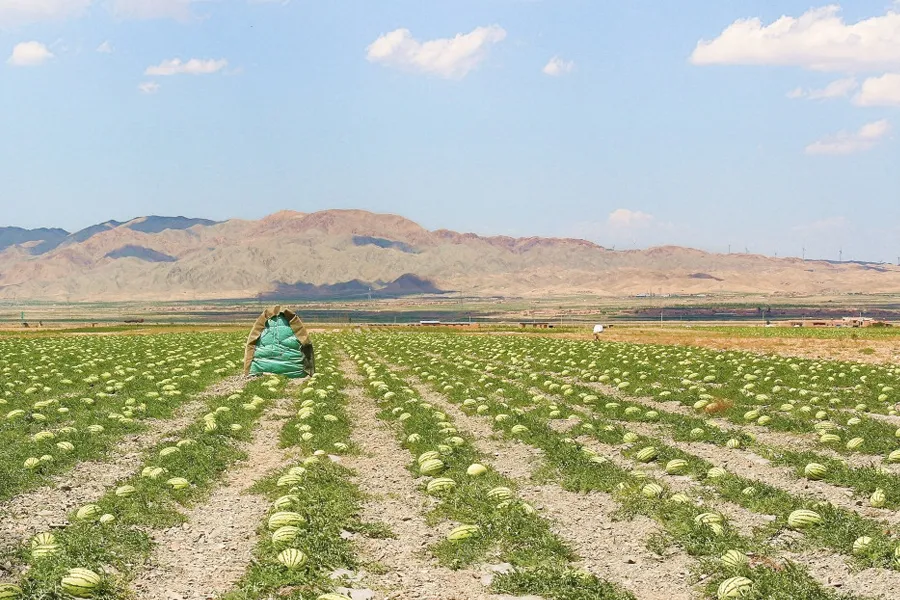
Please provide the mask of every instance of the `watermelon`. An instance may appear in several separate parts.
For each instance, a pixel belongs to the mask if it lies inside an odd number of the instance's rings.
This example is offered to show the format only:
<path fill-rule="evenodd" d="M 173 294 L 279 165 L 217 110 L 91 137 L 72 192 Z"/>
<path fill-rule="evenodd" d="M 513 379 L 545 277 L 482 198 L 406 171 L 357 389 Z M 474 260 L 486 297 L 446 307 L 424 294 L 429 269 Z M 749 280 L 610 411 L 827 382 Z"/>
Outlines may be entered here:
<path fill-rule="evenodd" d="M 890 463 L 896 463 L 900 462 L 900 449 L 892 451 L 888 456 L 886 460 Z"/>
<path fill-rule="evenodd" d="M 94 592 L 101 582 L 101 577 L 93 571 L 82 568 L 72 568 L 61 581 L 61 587 L 63 592 L 76 598 L 88 598 L 92 597 Z"/>
<path fill-rule="evenodd" d="M 351 600 L 351 598 L 342 594 L 334 593 L 329 593 L 318 596 L 316 600 Z"/>
<path fill-rule="evenodd" d="M 623 442 L 626 443 L 632 443 L 636 442 L 639 438 L 640 437 L 636 434 L 632 432 L 626 432 L 623 436 Z"/>
<path fill-rule="evenodd" d="M 55 537 L 52 533 L 48 532 L 42 532 L 33 537 L 30 542 L 31 547 L 33 548 L 46 545 L 51 545 L 56 543 Z"/>
<path fill-rule="evenodd" d="M 54 542 L 37 545 L 34 544 L 34 540 L 32 540 L 32 548 L 31 550 L 32 558 L 36 560 L 55 555 L 59 552 L 60 548 L 59 545 Z"/>
<path fill-rule="evenodd" d="M 682 493 L 676 493 L 670 497 L 670 500 L 677 503 L 686 504 L 691 502 L 691 500 L 686 494 Z"/>
<path fill-rule="evenodd" d="M 658 451 L 655 447 L 649 446 L 651 447 L 646 447 L 637 452 L 634 456 L 636 460 L 644 463 L 653 461 L 658 455 Z"/>
<path fill-rule="evenodd" d="M 0 583 L 0 600 L 18 600 L 22 594 L 22 589 L 16 585 L 9 583 Z"/>
<path fill-rule="evenodd" d="M 648 498 L 657 498 L 661 497 L 664 491 L 662 487 L 658 484 L 654 483 L 649 483 L 644 486 L 641 490 L 642 495 Z"/>
<path fill-rule="evenodd" d="M 437 458 L 430 458 L 419 464 L 419 470 L 422 475 L 429 475 L 437 473 L 444 469 L 444 462 Z"/>
<path fill-rule="evenodd" d="M 707 478 L 714 479 L 724 477 L 727 473 L 724 468 L 718 467 L 712 467 L 707 473 Z"/>
<path fill-rule="evenodd" d="M 450 541 L 462 541 L 480 533 L 480 528 L 476 525 L 462 525 L 451 530 L 447 537 Z"/>
<path fill-rule="evenodd" d="M 860 437 L 855 437 L 848 441 L 846 445 L 847 449 L 851 450 L 855 450 L 859 448 L 864 443 L 864 439 Z"/>
<path fill-rule="evenodd" d="M 719 600 L 724 600 L 745 597 L 751 593 L 753 582 L 745 577 L 738 576 L 727 579 L 720 584 L 717 590 L 717 596 Z"/>
<path fill-rule="evenodd" d="M 284 510 L 289 508 L 296 503 L 299 502 L 299 497 L 292 495 L 286 495 L 280 497 L 273 502 L 273 506 L 278 510 Z"/>
<path fill-rule="evenodd" d="M 180 477 L 169 478 L 166 483 L 174 490 L 179 490 L 187 488 L 190 484 L 188 480 L 184 478 Z"/>
<path fill-rule="evenodd" d="M 289 544 L 294 541 L 300 532 L 300 528 L 295 526 L 288 526 L 279 527 L 279 528 L 273 532 L 271 540 L 275 544 Z"/>
<path fill-rule="evenodd" d="M 727 568 L 735 570 L 742 568 L 750 563 L 746 554 L 737 550 L 732 549 L 727 551 L 720 559 L 722 564 Z"/>
<path fill-rule="evenodd" d="M 884 490 L 880 488 L 877 488 L 870 497 L 870 505 L 873 507 L 880 508 L 885 506 L 886 502 L 886 496 Z"/>
<path fill-rule="evenodd" d="M 672 459 L 666 464 L 665 468 L 665 472 L 671 475 L 675 475 L 684 473 L 688 468 L 688 464 L 686 460 L 680 459 Z"/>
<path fill-rule="evenodd" d="M 287 511 L 280 511 L 271 515 L 268 521 L 268 528 L 274 531 L 285 526 L 302 526 L 307 520 L 299 513 Z"/>
<path fill-rule="evenodd" d="M 467 474 L 470 476 L 481 476 L 487 472 L 487 468 L 479 463 L 474 463 L 467 468 Z"/>
<path fill-rule="evenodd" d="M 118 497 L 127 497 L 132 495 L 136 492 L 136 488 L 130 485 L 124 485 L 119 487 L 115 491 L 115 495 Z"/>
<path fill-rule="evenodd" d="M 23 465 L 25 469 L 31 470 L 35 469 L 41 465 L 41 461 L 39 459 L 34 457 L 30 457 L 24 461 Z"/>
<path fill-rule="evenodd" d="M 76 519 L 84 521 L 89 521 L 96 520 L 100 516 L 101 512 L 100 507 L 95 504 L 88 504 L 78 509 L 76 513 Z"/>
<path fill-rule="evenodd" d="M 427 451 L 423 453 L 417 458 L 417 462 L 420 466 L 427 461 L 440 458 L 440 453 L 436 451 L 432 450 L 431 451 Z"/>
<path fill-rule="evenodd" d="M 526 426 L 521 424 L 516 424 L 518 425 L 514 425 L 511 429 L 512 434 L 522 434 L 527 433 L 530 431 L 529 430 Z"/>
<path fill-rule="evenodd" d="M 840 442 L 841 440 L 840 436 L 831 433 L 827 433 L 821 435 L 819 439 L 820 443 L 827 444 Z"/>
<path fill-rule="evenodd" d="M 277 487 L 292 487 L 298 485 L 302 482 L 302 478 L 300 475 L 292 474 L 287 474 L 280 477 L 277 481 Z"/>
<path fill-rule="evenodd" d="M 722 523 L 725 519 L 720 515 L 716 513 L 706 512 L 697 515 L 694 520 L 698 524 Z"/>
<path fill-rule="evenodd" d="M 813 511 L 805 509 L 799 509 L 790 513 L 788 517 L 788 525 L 796 529 L 801 529 L 813 525 L 820 524 L 822 521 L 822 517 L 817 513 Z"/>
<path fill-rule="evenodd" d="M 815 480 L 823 478 L 827 474 L 827 469 L 824 465 L 817 463 L 810 463 L 805 466 L 804 471 L 804 475 L 809 479 Z"/>
<path fill-rule="evenodd" d="M 302 568 L 308 560 L 306 555 L 300 550 L 293 548 L 289 548 L 282 551 L 278 554 L 277 559 L 280 563 L 289 569 Z"/>
<path fill-rule="evenodd" d="M 436 494 L 451 490 L 456 486 L 455 482 L 453 479 L 445 477 L 440 477 L 434 479 L 427 484 L 426 489 L 429 494 Z"/>
<path fill-rule="evenodd" d="M 872 538 L 867 536 L 863 536 L 856 539 L 853 544 L 853 554 L 857 555 L 861 555 L 866 554 L 872 542 Z"/>
<path fill-rule="evenodd" d="M 487 494 L 488 498 L 492 500 L 497 501 L 509 500 L 513 496 L 513 492 L 509 487 L 496 487 L 488 491 Z"/>

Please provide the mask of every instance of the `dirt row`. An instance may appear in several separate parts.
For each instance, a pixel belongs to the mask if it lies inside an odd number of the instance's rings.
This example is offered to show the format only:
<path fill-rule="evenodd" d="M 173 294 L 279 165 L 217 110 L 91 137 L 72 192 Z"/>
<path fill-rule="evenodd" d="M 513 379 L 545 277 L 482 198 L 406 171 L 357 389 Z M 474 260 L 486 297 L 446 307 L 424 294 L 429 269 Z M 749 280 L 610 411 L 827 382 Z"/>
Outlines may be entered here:
<path fill-rule="evenodd" d="M 377 572 L 367 572 L 361 580 L 376 593 L 375 598 L 413 600 L 497 600 L 499 596 L 487 594 L 481 580 L 491 572 L 472 569 L 455 571 L 442 567 L 433 559 L 426 557 L 424 550 L 428 545 L 442 540 L 452 526 L 450 522 L 431 527 L 423 516 L 434 501 L 422 493 L 405 464 L 406 451 L 396 440 L 388 425 L 377 417 L 378 407 L 363 391 L 365 383 L 349 360 L 344 359 L 339 366 L 351 384 L 346 391 L 350 401 L 348 407 L 353 425 L 351 439 L 360 449 L 360 455 L 351 458 L 347 464 L 356 471 L 355 482 L 368 497 L 360 515 L 363 521 L 381 521 L 394 532 L 394 538 L 377 540 L 354 536 L 360 558 L 365 562 L 376 563 L 384 567 Z"/>
<path fill-rule="evenodd" d="M 825 551 L 791 553 L 785 557 L 807 567 L 812 575 L 824 585 L 845 591 L 875 598 L 893 599 L 900 588 L 900 573 L 883 569 L 855 570 L 844 557 Z M 772 516 L 760 515 L 726 502 L 710 505 L 722 512 L 729 520 L 745 533 L 772 520 Z M 480 439 L 490 439 L 492 432 L 490 425 L 475 417 L 470 417 L 437 394 L 426 392 L 428 401 L 440 407 L 473 431 L 480 431 Z M 607 446 L 587 437 L 583 437 L 578 440 L 624 468 L 632 468 L 635 464 L 622 458 L 616 447 Z M 847 502 L 847 491 L 817 481 L 820 485 L 815 489 L 830 497 L 843 494 L 843 502 L 839 504 L 858 509 L 866 516 L 886 517 L 891 512 L 892 523 L 898 516 L 892 511 L 877 511 L 877 515 L 868 515 L 865 510 L 851 502 Z M 683 449 L 722 467 L 734 468 L 735 462 L 721 460 L 721 456 L 715 456 L 718 449 L 707 448 L 702 444 L 691 444 Z M 668 476 L 658 466 L 642 464 L 638 467 L 664 479 L 675 489 L 696 486 L 689 478 Z M 787 477 L 771 478 L 772 473 L 757 471 L 753 474 L 747 471 L 747 475 L 776 485 Z M 661 410 L 670 410 L 672 406 L 651 400 L 647 404 Z M 556 421 L 554 427 L 560 429 L 573 427 L 574 421 Z M 628 423 L 628 428 L 640 433 L 640 424 Z M 646 429 L 643 433 L 659 437 L 659 431 Z M 670 440 L 664 440 L 677 448 L 679 444 Z M 734 450 L 729 453 L 739 456 L 742 451 Z M 744 472 L 736 469 L 732 471 L 740 475 Z M 728 427 L 735 428 L 732 424 L 722 423 Z M 602 386 L 604 392 L 608 392 L 607 386 Z M 413 387 L 421 393 L 424 389 Z M 693 450 L 700 449 L 702 454 Z"/>
<path fill-rule="evenodd" d="M 285 468 L 296 454 L 279 448 L 279 432 L 285 419 L 289 418 L 293 400 L 281 399 L 263 415 L 256 427 L 251 441 L 243 446 L 247 457 L 231 467 L 208 498 L 184 513 L 186 521 L 183 525 L 152 532 L 154 547 L 151 557 L 131 585 L 140 600 L 204 600 L 229 590 L 243 575 L 258 541 L 257 530 L 269 507 L 265 498 L 249 493 L 249 489 L 258 481 L 274 471 Z"/>
<path fill-rule="evenodd" d="M 53 478 L 50 484 L 20 495 L 0 506 L 0 551 L 10 548 L 40 532 L 66 523 L 68 513 L 74 509 L 99 498 L 114 484 L 133 475 L 142 462 L 145 451 L 190 425 L 205 409 L 206 403 L 200 399 L 225 393 L 240 393 L 247 381 L 242 375 L 223 379 L 199 394 L 197 398 L 181 406 L 172 419 L 148 419 L 142 422 L 147 428 L 142 432 L 125 436 L 109 455 L 99 460 L 81 462 L 65 473 Z"/>
<path fill-rule="evenodd" d="M 477 449 L 491 458 L 490 465 L 502 474 L 517 481 L 519 495 L 550 521 L 552 530 L 570 546 L 581 559 L 575 566 L 585 569 L 603 579 L 620 584 L 643 600 L 687 600 L 700 595 L 690 584 L 690 558 L 680 551 L 671 551 L 663 558 L 646 549 L 645 540 L 660 529 L 652 519 L 639 516 L 629 521 L 617 521 L 610 516 L 618 509 L 615 501 L 606 493 L 579 494 L 567 491 L 554 484 L 538 484 L 532 481 L 532 474 L 542 461 L 541 451 L 525 444 L 499 439 L 492 430 L 489 421 L 466 414 L 439 394 L 430 391 L 416 378 L 406 374 L 406 381 L 422 398 L 449 415 L 461 428 L 474 436 Z"/>
<path fill-rule="evenodd" d="M 13 546 L 49 528 L 66 524 L 68 513 L 74 509 L 99 498 L 114 484 L 133 475 L 142 463 L 145 451 L 192 423 L 205 408 L 205 403 L 198 399 L 184 405 L 172 420 L 146 420 L 147 429 L 141 433 L 125 436 L 112 452 L 101 460 L 81 462 L 65 473 L 53 478 L 50 484 L 15 497 L 0 507 L 0 549 Z"/>
<path fill-rule="evenodd" d="M 895 528 L 900 524 L 900 513 L 894 510 L 870 507 L 863 499 L 854 497 L 852 491 L 832 485 L 827 482 L 797 478 L 792 468 L 772 465 L 769 460 L 756 454 L 749 450 L 724 448 L 697 442 L 679 442 L 669 438 L 664 426 L 641 423 L 628 423 L 628 429 L 640 434 L 661 439 L 668 445 L 698 457 L 739 476 L 764 482 L 799 497 L 811 497 L 821 500 L 825 500 L 837 507 L 855 512 L 867 518 L 884 521 Z"/>
<path fill-rule="evenodd" d="M 772 447 L 775 451 L 788 448 L 792 450 L 809 450 L 830 458 L 844 461 L 850 466 L 859 468 L 868 467 L 882 467 L 895 474 L 900 474 L 900 465 L 887 463 L 881 456 L 860 454 L 844 455 L 819 445 L 815 434 L 777 432 L 754 424 L 739 425 L 720 418 L 708 418 L 710 423 L 725 431 L 744 432 L 752 434 L 760 444 Z M 694 417 L 698 416 L 696 412 L 676 401 L 662 402 L 650 397 L 635 397 L 629 396 L 614 388 L 603 384 L 579 381 L 580 384 L 610 396 L 652 408 L 659 411 Z"/>

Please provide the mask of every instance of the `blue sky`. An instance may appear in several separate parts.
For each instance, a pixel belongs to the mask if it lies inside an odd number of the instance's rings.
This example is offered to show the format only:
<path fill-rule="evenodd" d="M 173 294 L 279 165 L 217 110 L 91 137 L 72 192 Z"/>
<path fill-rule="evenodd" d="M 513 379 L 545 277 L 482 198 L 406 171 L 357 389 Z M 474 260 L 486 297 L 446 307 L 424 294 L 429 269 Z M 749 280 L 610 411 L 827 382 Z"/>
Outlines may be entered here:
<path fill-rule="evenodd" d="M 694 2 L 565 0 L 290 0 L 0 0 L 0 225 L 80 227 L 109 219 L 123 220 L 144 214 L 256 218 L 283 209 L 361 208 L 401 214 L 430 227 L 491 234 L 579 236 L 619 249 L 672 243 L 719 251 L 739 251 L 832 258 L 897 261 L 900 249 L 900 5 L 884 1 L 855 0 L 838 7 L 791 1 Z"/>

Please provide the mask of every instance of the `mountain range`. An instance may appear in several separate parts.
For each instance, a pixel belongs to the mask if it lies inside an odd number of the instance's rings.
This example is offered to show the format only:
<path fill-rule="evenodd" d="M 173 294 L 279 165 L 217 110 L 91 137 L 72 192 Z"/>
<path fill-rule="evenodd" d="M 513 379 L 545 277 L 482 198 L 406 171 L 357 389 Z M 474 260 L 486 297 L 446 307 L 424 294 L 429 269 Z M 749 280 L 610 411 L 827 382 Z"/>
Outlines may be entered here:
<path fill-rule="evenodd" d="M 641 250 L 614 251 L 584 240 L 563 238 L 487 236 L 443 230 L 430 231 L 403 217 L 356 210 L 329 210 L 311 213 L 283 211 L 258 220 L 218 221 L 180 217 L 147 216 L 125 222 L 109 221 L 72 233 L 60 229 L 0 227 L 0 299 L 47 301 L 155 301 L 233 299 L 306 299 L 386 297 L 457 292 L 467 296 L 538 296 L 584 294 L 615 296 L 641 294 L 760 293 L 827 294 L 900 292 L 900 267 L 874 263 L 817 261 L 744 254 L 717 254 L 672 245 Z"/>

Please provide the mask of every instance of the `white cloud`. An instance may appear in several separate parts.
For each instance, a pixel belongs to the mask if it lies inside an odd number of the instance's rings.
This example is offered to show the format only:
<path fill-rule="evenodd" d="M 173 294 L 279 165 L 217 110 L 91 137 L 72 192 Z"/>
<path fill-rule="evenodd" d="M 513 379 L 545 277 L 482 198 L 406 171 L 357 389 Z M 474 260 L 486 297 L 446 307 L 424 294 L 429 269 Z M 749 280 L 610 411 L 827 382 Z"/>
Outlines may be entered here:
<path fill-rule="evenodd" d="M 206 60 L 193 58 L 185 62 L 180 59 L 176 58 L 177 59 L 165 60 L 158 65 L 149 67 L 145 70 L 145 75 L 152 76 L 168 76 L 182 74 L 198 75 L 215 73 L 227 67 L 228 61 L 224 59 L 217 60 L 211 59 Z"/>
<path fill-rule="evenodd" d="M 13 66 L 21 67 L 30 66 L 38 66 L 53 58 L 54 54 L 48 49 L 46 45 L 36 41 L 18 43 L 14 48 L 10 57 L 8 58 L 7 63 Z"/>
<path fill-rule="evenodd" d="M 154 94 L 158 92 L 161 86 L 158 83 L 150 81 L 152 82 L 143 82 L 138 85 L 138 89 L 145 94 Z"/>
<path fill-rule="evenodd" d="M 542 69 L 543 73 L 549 76 L 558 76 L 572 72 L 575 67 L 574 61 L 567 61 L 555 55 Z"/>
<path fill-rule="evenodd" d="M 79 17 L 91 5 L 92 0 L 0 0 L 0 27 L 13 26 L 40 21 Z"/>
<path fill-rule="evenodd" d="M 863 125 L 857 132 L 842 131 L 836 134 L 817 141 L 807 146 L 805 150 L 807 154 L 818 155 L 844 155 L 867 150 L 871 148 L 890 131 L 890 123 L 886 120 L 880 120 Z"/>
<path fill-rule="evenodd" d="M 866 79 L 863 83 L 859 93 L 855 96 L 854 101 L 857 105 L 864 106 L 884 106 L 891 105 L 900 106 L 900 73 L 889 73 L 881 76 Z"/>
<path fill-rule="evenodd" d="M 101 53 L 109 54 L 113 52 L 113 47 L 109 41 L 105 41 L 96 48 L 96 52 Z"/>
<path fill-rule="evenodd" d="M 787 94 L 788 98 L 806 98 L 811 100 L 830 99 L 844 97 L 848 96 L 859 87 L 857 80 L 851 77 L 837 80 L 830 83 L 821 89 L 803 89 L 798 87 Z"/>
<path fill-rule="evenodd" d="M 409 29 L 398 29 L 381 36 L 367 47 L 367 60 L 387 66 L 438 75 L 450 79 L 460 79 L 464 77 L 484 60 L 491 45 L 501 42 L 506 36 L 506 30 L 496 25 L 485 27 L 479 27 L 466 34 L 458 34 L 453 38 L 444 38 L 421 42 L 413 38 Z"/>
<path fill-rule="evenodd" d="M 726 64 L 787 65 L 822 71 L 842 71 L 849 72 L 878 69 L 888 70 L 900 67 L 900 13 L 890 9 L 885 15 L 868 18 L 853 24 L 846 24 L 839 14 L 841 8 L 835 5 L 811 9 L 799 17 L 783 16 L 766 26 L 759 18 L 741 19 L 731 24 L 716 39 L 699 41 L 690 58 L 696 65 Z"/>
<path fill-rule="evenodd" d="M 155 19 L 164 19 L 169 18 L 182 21 L 189 20 L 193 15 L 191 10 L 192 4 L 197 0 L 112 0 L 112 12 L 117 18 L 146 20 Z"/>
<path fill-rule="evenodd" d="M 610 213 L 606 221 L 610 226 L 622 228 L 639 228 L 651 225 L 655 219 L 653 215 L 640 211 L 634 211 L 623 208 L 619 208 Z"/>

